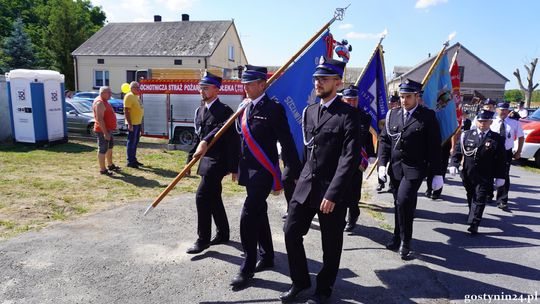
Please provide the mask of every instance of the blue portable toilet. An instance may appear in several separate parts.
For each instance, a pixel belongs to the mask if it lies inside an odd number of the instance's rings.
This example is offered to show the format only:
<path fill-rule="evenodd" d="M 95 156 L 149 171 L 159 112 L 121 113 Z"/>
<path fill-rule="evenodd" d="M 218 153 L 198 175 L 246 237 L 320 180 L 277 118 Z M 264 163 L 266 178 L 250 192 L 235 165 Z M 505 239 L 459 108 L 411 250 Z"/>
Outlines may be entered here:
<path fill-rule="evenodd" d="M 64 84 L 64 76 L 58 72 L 49 70 L 33 70 L 17 69 L 6 73 L 6 77 L 8 94 L 8 101 L 11 114 L 11 123 L 14 141 L 24 143 L 32 143 L 40 145 L 57 142 L 63 142 L 67 141 L 67 129 L 65 109 Z"/>

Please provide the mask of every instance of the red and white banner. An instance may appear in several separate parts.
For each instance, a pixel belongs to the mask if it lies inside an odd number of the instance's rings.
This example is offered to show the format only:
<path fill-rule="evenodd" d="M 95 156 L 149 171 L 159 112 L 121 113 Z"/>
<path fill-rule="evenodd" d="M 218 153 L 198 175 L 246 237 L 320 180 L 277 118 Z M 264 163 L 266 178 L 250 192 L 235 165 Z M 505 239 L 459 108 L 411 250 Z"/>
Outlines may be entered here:
<path fill-rule="evenodd" d="M 142 94 L 199 94 L 199 80 L 141 80 L 140 85 L 140 90 Z M 240 95 L 244 94 L 243 86 L 239 80 L 223 80 L 219 93 L 219 95 Z"/>
<path fill-rule="evenodd" d="M 458 52 L 457 50 L 453 57 L 450 69 L 450 74 L 452 85 L 452 93 L 455 101 L 456 109 L 456 114 L 459 128 L 462 124 L 462 101 L 460 91 L 460 75 L 459 66 L 457 60 L 457 56 Z"/>

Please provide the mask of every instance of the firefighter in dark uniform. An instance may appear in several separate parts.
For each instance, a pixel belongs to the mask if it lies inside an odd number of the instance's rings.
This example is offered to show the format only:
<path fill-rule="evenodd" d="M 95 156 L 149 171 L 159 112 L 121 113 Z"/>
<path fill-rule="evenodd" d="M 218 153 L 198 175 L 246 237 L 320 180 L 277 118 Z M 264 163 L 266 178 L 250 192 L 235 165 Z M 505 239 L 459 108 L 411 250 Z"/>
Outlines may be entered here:
<path fill-rule="evenodd" d="M 467 193 L 467 200 L 469 208 L 469 214 L 467 223 L 470 225 L 468 231 L 472 234 L 476 234 L 481 220 L 486 203 L 490 200 L 490 196 L 493 192 L 494 187 L 500 187 L 504 185 L 505 181 L 505 157 L 504 138 L 490 129 L 494 112 L 487 110 L 481 110 L 477 116 L 475 121 L 476 129 L 465 131 L 461 137 L 461 151 L 456 151 L 452 159 L 452 173 L 458 170 L 453 168 L 459 167 L 459 159 L 463 155 L 463 168 L 461 172 L 463 183 Z"/>
<path fill-rule="evenodd" d="M 392 169 L 389 176 L 394 189 L 395 221 L 394 235 L 391 241 L 386 247 L 391 250 L 398 250 L 402 259 L 406 259 L 410 252 L 410 242 L 412 238 L 414 214 L 416 209 L 418 190 L 424 178 L 430 173 L 434 174 L 432 189 L 437 190 L 441 188 L 443 184 L 441 172 L 441 157 L 440 152 L 441 140 L 439 126 L 434 111 L 418 103 L 422 86 L 419 82 L 408 80 L 400 85 L 399 93 L 402 107 L 390 110 L 387 115 L 385 125 L 379 138 L 378 155 L 381 165 L 389 162 Z M 386 170 L 385 166 L 379 166 L 378 171 L 380 179 L 385 179 Z"/>
<path fill-rule="evenodd" d="M 367 167 L 371 159 L 375 157 L 374 147 L 370 131 L 372 117 L 362 109 L 358 107 L 358 88 L 352 85 L 342 92 L 342 100 L 358 110 L 357 112 L 359 124 L 358 126 L 360 145 L 363 150 L 361 163 L 352 180 L 350 195 L 346 200 L 349 204 L 347 220 L 347 224 L 345 228 L 345 232 L 351 232 L 355 227 L 360 214 L 359 202 L 360 201 L 363 177 L 363 172 Z"/>
<path fill-rule="evenodd" d="M 241 136 L 241 157 L 239 161 L 238 176 L 238 183 L 246 187 L 247 194 L 241 214 L 240 227 L 240 236 L 245 258 L 238 273 L 230 283 L 235 290 L 248 284 L 254 273 L 274 266 L 274 252 L 272 238 L 267 211 L 268 206 L 266 200 L 271 191 L 281 191 L 281 178 L 296 180 L 300 172 L 301 165 L 289 126 L 284 107 L 276 101 L 270 99 L 266 94 L 267 68 L 248 65 L 246 66 L 241 78 L 247 98 L 244 102 L 248 103 L 243 113 L 237 121 L 236 127 Z M 279 140 L 281 147 L 281 157 L 284 164 L 283 174 L 279 173 L 278 153 L 276 144 Z M 258 255 L 257 245 L 259 249 Z"/>
<path fill-rule="evenodd" d="M 193 246 L 187 249 L 187 253 L 192 254 L 200 253 L 211 245 L 223 244 L 229 241 L 229 225 L 221 196 L 222 188 L 221 182 L 224 177 L 230 173 L 236 178 L 238 163 L 239 137 L 233 129 L 228 130 L 221 139 L 208 149 L 208 143 L 234 112 L 230 107 L 219 100 L 218 95 L 222 79 L 208 72 L 199 82 L 200 87 L 199 91 L 202 98 L 203 104 L 196 110 L 194 119 L 197 136 L 197 141 L 193 150 L 189 153 L 187 162 L 191 161 L 193 156 L 203 155 L 199 162 L 198 173 L 201 177 L 201 181 L 197 190 L 196 199 L 198 226 L 198 238 Z M 212 217 L 216 225 L 216 234 L 211 240 Z"/>
<path fill-rule="evenodd" d="M 341 101 L 341 97 L 337 95 L 337 90 L 342 84 L 342 77 L 345 66 L 344 62 L 323 57 L 313 76 L 316 95 L 320 98 L 320 102 L 308 106 L 303 114 L 304 156 L 305 162 L 293 195 L 284 229 L 286 247 L 292 284 L 289 290 L 280 294 L 280 299 L 285 302 L 296 301 L 299 293 L 309 289 L 311 285 L 303 239 L 309 230 L 314 216 L 318 216 L 322 240 L 323 258 L 323 266 L 317 276 L 316 292 L 306 303 L 322 303 L 331 295 L 339 267 L 343 241 L 343 232 L 347 208 L 346 200 L 353 176 L 358 169 L 360 158 L 360 148 L 357 110 Z"/>

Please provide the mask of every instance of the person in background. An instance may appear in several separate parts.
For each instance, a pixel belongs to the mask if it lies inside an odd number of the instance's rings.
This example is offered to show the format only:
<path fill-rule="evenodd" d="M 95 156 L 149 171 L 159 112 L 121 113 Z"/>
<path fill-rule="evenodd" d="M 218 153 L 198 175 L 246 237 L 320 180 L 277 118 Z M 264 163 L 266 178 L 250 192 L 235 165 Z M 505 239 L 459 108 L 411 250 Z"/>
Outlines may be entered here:
<path fill-rule="evenodd" d="M 515 113 L 516 111 L 519 115 L 519 118 L 524 119 L 528 117 L 528 110 L 524 108 L 525 102 L 523 101 L 519 101 L 518 106 L 514 111 Z"/>
<path fill-rule="evenodd" d="M 140 94 L 139 87 L 139 83 L 133 80 L 130 84 L 130 91 L 124 97 L 124 113 L 126 122 L 128 126 L 128 134 L 126 147 L 127 153 L 127 167 L 138 168 L 144 165 L 137 160 L 136 154 L 141 132 L 141 127 L 144 113 L 144 109 L 138 95 Z"/>
<path fill-rule="evenodd" d="M 94 130 L 97 136 L 98 150 L 98 162 L 100 169 L 100 174 L 109 176 L 112 175 L 112 171 L 118 171 L 121 169 L 113 163 L 112 155 L 112 151 L 114 144 L 112 132 L 116 129 L 116 115 L 112 107 L 108 101 L 112 95 L 110 88 L 106 86 L 102 86 L 99 90 L 99 96 L 94 99 L 92 107 L 95 121 Z"/>
<path fill-rule="evenodd" d="M 500 102 L 497 107 L 497 115 L 492 124 L 490 129 L 494 132 L 499 133 L 504 140 L 505 158 L 505 171 L 504 176 L 505 182 L 503 186 L 497 188 L 496 199 L 499 209 L 507 209 L 509 186 L 510 188 L 510 178 L 509 176 L 512 158 L 517 159 L 521 158 L 521 153 L 524 142 L 524 134 L 521 125 L 518 121 L 511 119 L 507 119 L 510 112 L 508 102 Z M 518 145 L 516 152 L 513 154 L 514 143 L 517 139 Z"/>
<path fill-rule="evenodd" d="M 362 159 L 359 169 L 355 173 L 352 180 L 350 196 L 347 200 L 349 204 L 347 220 L 347 224 L 344 231 L 349 232 L 353 231 L 355 227 L 360 214 L 360 210 L 359 206 L 361 195 L 363 176 L 363 172 L 367 167 L 369 163 L 373 163 L 375 155 L 372 137 L 370 131 L 372 117 L 361 108 L 358 107 L 358 87 L 350 85 L 352 86 L 342 91 L 342 100 L 346 103 L 357 109 L 359 137 Z"/>
<path fill-rule="evenodd" d="M 461 149 L 456 152 L 452 159 L 452 164 L 450 168 L 450 174 L 455 175 L 459 166 L 459 159 L 463 158 L 463 169 L 461 172 L 461 176 L 466 193 L 469 210 L 467 223 L 470 225 L 467 230 L 473 235 L 478 233 L 478 229 L 486 204 L 491 200 L 490 196 L 493 192 L 494 187 L 501 187 L 505 184 L 504 175 L 505 167 L 504 140 L 499 134 L 489 129 L 492 124 L 493 112 L 486 110 L 481 110 L 477 116 L 476 123 L 476 128 L 464 132 L 461 137 Z"/>

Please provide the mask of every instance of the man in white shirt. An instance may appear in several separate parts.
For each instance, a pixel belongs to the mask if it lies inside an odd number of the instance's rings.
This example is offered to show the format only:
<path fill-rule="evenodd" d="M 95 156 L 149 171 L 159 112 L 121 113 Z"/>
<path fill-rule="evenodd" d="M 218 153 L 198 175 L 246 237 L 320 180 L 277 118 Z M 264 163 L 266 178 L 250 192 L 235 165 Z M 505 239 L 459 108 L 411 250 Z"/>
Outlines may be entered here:
<path fill-rule="evenodd" d="M 496 200 L 499 208 L 503 209 L 507 208 L 508 196 L 509 186 L 510 188 L 509 172 L 512 158 L 516 159 L 520 158 L 524 140 L 524 134 L 520 124 L 517 120 L 507 119 L 510 112 L 509 107 L 509 103 L 505 102 L 502 102 L 497 105 L 497 116 L 494 120 L 490 128 L 493 131 L 503 136 L 505 140 L 506 160 L 505 183 L 502 187 L 498 187 L 497 190 Z M 518 140 L 518 146 L 514 155 L 512 152 L 515 140 Z"/>

